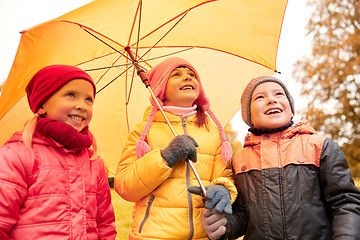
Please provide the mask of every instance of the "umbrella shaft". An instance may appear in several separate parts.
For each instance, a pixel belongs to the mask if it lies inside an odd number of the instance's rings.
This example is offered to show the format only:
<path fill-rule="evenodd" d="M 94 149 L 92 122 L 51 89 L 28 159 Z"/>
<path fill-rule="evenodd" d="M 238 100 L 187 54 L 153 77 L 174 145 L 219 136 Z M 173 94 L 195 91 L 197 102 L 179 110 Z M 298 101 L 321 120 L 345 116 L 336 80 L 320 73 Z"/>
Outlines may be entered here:
<path fill-rule="evenodd" d="M 161 106 L 151 88 L 150 86 L 149 88 L 147 88 L 150 93 L 152 97 L 155 101 L 165 120 L 171 131 L 174 136 L 178 136 L 177 135 L 171 124 Z M 206 195 L 206 190 L 193 164 L 189 159 L 188 162 L 188 163 L 194 174 L 201 188 L 204 195 L 205 197 Z"/>
<path fill-rule="evenodd" d="M 189 159 L 188 162 L 187 162 L 192 170 L 201 188 L 204 195 L 205 197 L 206 195 L 206 191 L 205 187 L 202 182 L 199 175 L 198 174 L 193 164 Z"/>

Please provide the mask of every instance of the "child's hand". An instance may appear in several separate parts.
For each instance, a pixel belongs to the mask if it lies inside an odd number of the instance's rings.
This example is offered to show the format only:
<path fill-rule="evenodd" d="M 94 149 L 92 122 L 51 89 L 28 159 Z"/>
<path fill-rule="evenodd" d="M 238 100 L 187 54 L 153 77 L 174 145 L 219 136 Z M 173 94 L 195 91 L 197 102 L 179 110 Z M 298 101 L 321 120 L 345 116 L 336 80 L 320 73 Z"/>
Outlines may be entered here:
<path fill-rule="evenodd" d="M 197 152 L 196 147 L 198 147 L 198 145 L 196 141 L 190 136 L 186 135 L 178 135 L 169 143 L 168 147 L 161 151 L 161 155 L 165 160 L 170 168 L 176 165 L 179 161 L 184 160 L 191 160 L 192 162 L 196 162 L 197 160 Z"/>
<path fill-rule="evenodd" d="M 218 213 L 221 213 L 226 212 L 224 213 L 232 214 L 232 209 L 229 190 L 224 186 L 222 185 L 211 185 L 206 187 L 205 186 L 206 192 L 206 199 L 205 206 L 207 209 L 211 209 L 215 208 Z M 198 195 L 203 196 L 203 194 L 201 188 L 196 186 L 190 186 L 188 189 L 189 192 Z"/>
<path fill-rule="evenodd" d="M 208 237 L 212 240 L 214 240 L 218 239 L 225 234 L 226 230 L 225 226 L 227 222 L 227 220 L 224 213 L 221 214 L 216 212 L 215 208 L 210 210 L 206 208 L 203 212 L 202 219 L 203 226 Z"/>

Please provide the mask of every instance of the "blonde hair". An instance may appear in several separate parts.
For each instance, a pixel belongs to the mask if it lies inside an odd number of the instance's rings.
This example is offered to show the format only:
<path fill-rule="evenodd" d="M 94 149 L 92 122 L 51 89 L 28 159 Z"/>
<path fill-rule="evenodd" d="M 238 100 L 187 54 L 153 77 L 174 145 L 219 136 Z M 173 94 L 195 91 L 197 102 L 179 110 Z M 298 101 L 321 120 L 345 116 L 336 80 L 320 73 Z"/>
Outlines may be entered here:
<path fill-rule="evenodd" d="M 22 135 L 22 139 L 24 143 L 27 147 L 31 149 L 32 147 L 32 141 L 33 135 L 35 131 L 36 123 L 37 125 L 37 120 L 39 115 L 36 113 L 31 119 L 27 121 L 24 127 Z"/>
<path fill-rule="evenodd" d="M 37 112 L 31 119 L 27 121 L 24 127 L 22 135 L 22 139 L 24 143 L 28 148 L 32 149 L 32 140 L 39 115 Z M 99 154 L 95 137 L 93 135 L 93 140 L 92 147 L 93 153 L 91 157 L 90 156 L 90 160 L 95 160 L 99 158 Z"/>
<path fill-rule="evenodd" d="M 90 159 L 91 160 L 95 160 L 99 158 L 99 154 L 97 146 L 97 142 L 94 136 L 93 137 L 93 142 L 92 144 L 93 154 Z"/>

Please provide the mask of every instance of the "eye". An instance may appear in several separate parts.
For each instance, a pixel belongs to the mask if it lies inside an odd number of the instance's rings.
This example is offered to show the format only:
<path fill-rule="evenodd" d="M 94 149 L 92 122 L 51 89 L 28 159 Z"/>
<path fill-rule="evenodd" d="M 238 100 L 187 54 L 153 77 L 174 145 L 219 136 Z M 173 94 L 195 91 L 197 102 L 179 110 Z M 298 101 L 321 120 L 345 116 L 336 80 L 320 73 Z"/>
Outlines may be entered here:
<path fill-rule="evenodd" d="M 261 95 L 258 95 L 253 98 L 254 101 L 259 100 L 265 97 Z"/>
<path fill-rule="evenodd" d="M 178 71 L 174 71 L 171 75 L 171 77 L 179 76 L 180 75 Z"/>
<path fill-rule="evenodd" d="M 192 78 L 196 78 L 196 77 L 195 73 L 191 71 L 189 74 L 189 76 L 194 77 Z"/>
<path fill-rule="evenodd" d="M 67 95 L 65 96 L 70 97 L 75 97 L 75 94 L 73 92 L 69 92 L 65 94 Z"/>
<path fill-rule="evenodd" d="M 89 97 L 84 100 L 90 103 L 93 103 L 94 101 L 94 99 L 90 97 Z"/>
<path fill-rule="evenodd" d="M 276 92 L 275 95 L 278 96 L 285 96 L 285 93 L 280 91 L 278 92 Z"/>

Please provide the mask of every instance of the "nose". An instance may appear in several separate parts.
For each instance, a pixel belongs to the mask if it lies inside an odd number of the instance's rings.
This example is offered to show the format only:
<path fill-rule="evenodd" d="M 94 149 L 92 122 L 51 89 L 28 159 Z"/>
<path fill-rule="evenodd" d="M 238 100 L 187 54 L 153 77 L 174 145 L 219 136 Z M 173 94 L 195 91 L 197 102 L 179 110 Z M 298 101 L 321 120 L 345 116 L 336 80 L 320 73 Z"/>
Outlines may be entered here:
<path fill-rule="evenodd" d="M 267 99 L 267 103 L 268 105 L 271 104 L 278 102 L 277 101 L 275 97 L 273 96 L 269 96 Z"/>
<path fill-rule="evenodd" d="M 79 100 L 78 102 L 77 100 L 75 107 L 76 109 L 85 111 L 87 108 L 87 104 L 83 101 Z"/>
<path fill-rule="evenodd" d="M 186 74 L 185 79 L 185 81 L 192 81 L 193 76 L 192 76 L 188 74 Z"/>

